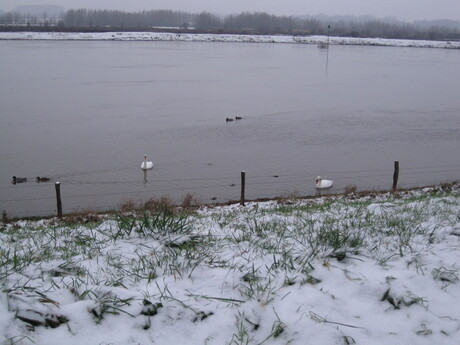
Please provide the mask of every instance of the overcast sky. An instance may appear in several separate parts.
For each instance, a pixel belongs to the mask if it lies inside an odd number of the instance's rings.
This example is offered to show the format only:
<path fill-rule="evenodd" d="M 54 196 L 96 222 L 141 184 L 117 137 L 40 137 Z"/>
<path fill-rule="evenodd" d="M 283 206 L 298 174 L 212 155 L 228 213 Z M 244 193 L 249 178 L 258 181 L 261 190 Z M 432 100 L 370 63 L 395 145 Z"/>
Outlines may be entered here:
<path fill-rule="evenodd" d="M 190 12 L 197 12 L 206 11 L 218 14 L 224 14 L 239 13 L 243 11 L 260 11 L 280 15 L 314 15 L 318 14 L 335 15 L 339 14 L 350 15 L 373 15 L 379 17 L 392 16 L 402 20 L 437 19 L 447 19 L 460 20 L 460 0 L 0 0 L 0 9 L 11 10 L 18 5 L 47 4 L 59 5 L 66 9 L 79 8 L 116 9 L 130 11 L 157 9 L 163 9 L 182 10 Z"/>

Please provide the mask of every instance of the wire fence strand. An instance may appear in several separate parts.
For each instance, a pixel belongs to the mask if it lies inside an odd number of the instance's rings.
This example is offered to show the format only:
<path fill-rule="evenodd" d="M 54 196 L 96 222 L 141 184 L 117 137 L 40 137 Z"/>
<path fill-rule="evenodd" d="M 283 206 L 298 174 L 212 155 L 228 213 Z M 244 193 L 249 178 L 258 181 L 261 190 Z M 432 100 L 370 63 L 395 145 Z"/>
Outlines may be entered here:
<path fill-rule="evenodd" d="M 62 196 L 65 200 L 72 200 L 80 198 L 95 198 L 114 197 L 122 195 L 131 196 L 149 196 L 170 193 L 199 193 L 206 200 L 239 200 L 240 175 L 234 175 L 214 177 L 203 177 L 163 179 L 149 179 L 153 181 L 126 179 L 128 180 L 109 181 L 93 179 L 84 179 L 86 177 L 103 173 L 110 170 L 104 169 L 95 171 L 83 171 L 52 176 L 52 182 L 33 183 L 27 182 L 0 188 L 4 192 L 18 194 L 16 198 L 0 199 L 4 209 L 7 204 L 15 204 L 31 202 L 49 202 L 56 199 L 55 193 L 50 191 L 54 181 L 58 181 L 65 186 L 69 186 L 71 191 L 63 189 Z M 284 174 L 266 174 L 246 175 L 246 195 L 251 198 L 259 198 L 280 196 L 312 189 L 312 176 L 316 177 L 321 173 L 312 169 L 304 173 Z M 342 183 L 334 191 L 346 188 L 346 183 L 351 184 L 361 181 L 367 181 L 359 184 L 360 190 L 377 190 L 390 189 L 394 169 L 369 169 L 365 170 L 322 171 L 321 175 L 330 176 Z M 411 188 L 458 180 L 458 178 L 442 180 L 442 176 L 451 176 L 460 177 L 460 164 L 455 165 L 404 167 L 400 170 L 400 175 L 407 181 L 416 181 L 399 183 L 406 188 Z M 80 193 L 76 190 L 81 186 L 94 187 L 94 191 Z M 97 205 L 92 209 L 110 209 L 116 205 L 104 206 Z M 423 178 L 424 175 L 439 175 L 437 181 L 429 178 Z M 109 171 L 129 169 L 127 167 L 120 167 Z M 382 184 L 383 178 L 387 178 L 388 183 Z M 52 210 L 41 210 L 44 212 Z M 115 186 L 118 190 L 114 191 Z"/>

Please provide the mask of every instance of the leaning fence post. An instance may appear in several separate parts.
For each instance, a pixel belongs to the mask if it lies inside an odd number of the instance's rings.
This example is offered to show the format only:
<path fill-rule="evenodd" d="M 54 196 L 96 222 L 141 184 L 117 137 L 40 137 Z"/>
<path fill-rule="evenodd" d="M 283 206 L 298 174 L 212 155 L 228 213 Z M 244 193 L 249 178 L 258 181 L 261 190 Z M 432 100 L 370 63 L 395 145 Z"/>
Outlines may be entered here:
<path fill-rule="evenodd" d="M 394 163 L 394 167 L 393 182 L 392 191 L 394 192 L 396 191 L 399 177 L 399 161 L 395 161 Z"/>
<path fill-rule="evenodd" d="M 245 171 L 241 171 L 241 192 L 240 205 L 244 206 L 246 204 L 244 203 L 245 197 Z"/>
<path fill-rule="evenodd" d="M 63 217 L 62 216 L 62 205 L 60 189 L 60 182 L 56 182 L 55 185 L 56 194 L 57 204 L 57 213 L 59 218 Z"/>

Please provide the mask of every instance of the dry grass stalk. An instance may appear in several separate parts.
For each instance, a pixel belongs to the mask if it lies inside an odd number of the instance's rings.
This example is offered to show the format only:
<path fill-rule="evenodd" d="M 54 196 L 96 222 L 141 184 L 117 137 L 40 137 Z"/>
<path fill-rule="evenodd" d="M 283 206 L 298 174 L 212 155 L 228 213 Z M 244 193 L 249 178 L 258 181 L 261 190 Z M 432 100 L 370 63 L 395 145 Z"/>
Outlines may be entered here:
<path fill-rule="evenodd" d="M 135 205 L 137 204 L 131 199 L 129 199 L 121 204 L 119 207 L 120 211 L 124 213 L 133 212 L 137 210 L 139 208 Z"/>
<path fill-rule="evenodd" d="M 144 203 L 144 209 L 153 212 L 161 212 L 163 213 L 172 215 L 176 213 L 176 207 L 171 200 L 171 199 L 165 196 L 163 196 L 158 199 L 151 198 Z"/>
<path fill-rule="evenodd" d="M 184 210 L 190 210 L 199 208 L 201 205 L 201 204 L 191 193 L 187 193 L 184 197 L 182 202 L 181 207 Z"/>
<path fill-rule="evenodd" d="M 353 184 L 348 184 L 350 185 L 346 185 L 344 191 L 344 196 L 349 196 L 350 194 L 354 194 L 357 190 L 357 186 Z"/>

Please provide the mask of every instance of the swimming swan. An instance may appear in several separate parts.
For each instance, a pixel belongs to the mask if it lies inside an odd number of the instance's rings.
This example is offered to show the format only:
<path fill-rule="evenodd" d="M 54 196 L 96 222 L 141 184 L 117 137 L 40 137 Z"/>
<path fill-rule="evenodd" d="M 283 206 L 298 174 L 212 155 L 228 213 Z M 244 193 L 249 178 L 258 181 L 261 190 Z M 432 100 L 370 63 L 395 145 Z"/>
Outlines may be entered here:
<path fill-rule="evenodd" d="M 329 180 L 322 180 L 320 176 L 319 175 L 316 179 L 316 188 L 319 189 L 324 189 L 331 188 L 333 184 L 333 181 Z"/>
<path fill-rule="evenodd" d="M 153 167 L 153 162 L 149 161 L 147 161 L 147 157 L 145 154 L 144 159 L 144 160 L 141 165 L 141 169 L 145 170 L 152 169 Z"/>

